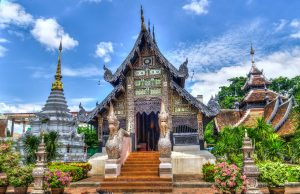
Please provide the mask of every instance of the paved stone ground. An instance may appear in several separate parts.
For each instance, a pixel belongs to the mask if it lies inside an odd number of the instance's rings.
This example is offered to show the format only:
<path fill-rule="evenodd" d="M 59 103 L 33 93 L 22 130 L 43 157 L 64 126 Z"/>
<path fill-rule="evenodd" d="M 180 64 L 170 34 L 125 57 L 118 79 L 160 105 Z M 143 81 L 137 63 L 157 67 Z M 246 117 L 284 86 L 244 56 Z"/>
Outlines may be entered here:
<path fill-rule="evenodd" d="M 218 194 L 218 192 L 217 191 L 210 188 L 210 184 L 208 184 L 204 182 L 200 182 L 198 178 L 192 177 L 188 178 L 186 175 L 185 179 L 179 178 L 175 179 L 175 185 L 177 185 L 178 186 L 173 188 L 173 194 Z M 97 176 L 93 176 L 95 177 L 90 177 L 88 178 L 72 184 L 71 186 L 65 189 L 65 194 L 97 194 L 96 191 L 100 182 L 103 180 L 103 177 Z M 285 194 L 300 194 L 300 186 L 292 187 L 286 187 L 286 191 Z M 13 194 L 14 192 L 13 187 L 9 187 L 8 190 L 7 194 Z M 265 187 L 260 190 L 265 194 L 268 194 L 268 189 Z M 32 188 L 28 188 L 28 193 L 32 191 Z M 192 188 L 198 185 L 201 185 L 201 189 L 200 187 Z M 146 193 L 138 193 L 141 194 L 148 194 Z M 113 193 L 116 194 L 122 194 L 120 193 Z M 150 193 L 153 194 L 159 194 L 157 193 Z M 126 194 L 130 194 L 132 193 L 128 193 Z"/>

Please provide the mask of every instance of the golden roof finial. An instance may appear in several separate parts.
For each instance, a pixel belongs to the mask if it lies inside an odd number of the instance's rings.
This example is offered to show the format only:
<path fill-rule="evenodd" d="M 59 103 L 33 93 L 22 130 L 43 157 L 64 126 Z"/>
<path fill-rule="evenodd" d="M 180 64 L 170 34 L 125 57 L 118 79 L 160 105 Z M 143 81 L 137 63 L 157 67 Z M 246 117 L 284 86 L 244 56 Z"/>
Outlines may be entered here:
<path fill-rule="evenodd" d="M 141 4 L 141 29 L 144 33 L 146 30 L 146 28 L 144 22 L 144 17 L 143 8 Z"/>
<path fill-rule="evenodd" d="M 55 80 L 52 84 L 52 90 L 63 90 L 63 85 L 61 81 L 62 77 L 61 70 L 61 61 L 62 45 L 62 39 L 61 39 L 59 47 L 59 51 L 58 60 L 57 68 L 55 76 Z"/>

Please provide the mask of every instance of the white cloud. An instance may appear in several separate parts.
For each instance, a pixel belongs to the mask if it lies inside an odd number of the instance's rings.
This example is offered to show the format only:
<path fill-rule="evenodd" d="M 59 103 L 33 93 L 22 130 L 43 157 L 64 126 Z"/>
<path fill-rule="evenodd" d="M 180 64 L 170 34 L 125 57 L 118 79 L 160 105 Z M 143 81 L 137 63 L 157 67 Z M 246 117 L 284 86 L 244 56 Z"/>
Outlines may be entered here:
<path fill-rule="evenodd" d="M 78 41 L 71 37 L 68 33 L 64 32 L 64 31 L 63 27 L 58 24 L 56 20 L 57 19 L 52 18 L 46 19 L 40 18 L 35 21 L 35 23 L 33 28 L 31 31 L 32 34 L 35 39 L 45 46 L 46 46 L 47 49 L 52 50 L 57 49 L 59 45 L 60 40 L 62 37 L 63 49 L 71 49 L 78 45 Z"/>
<path fill-rule="evenodd" d="M 15 25 L 22 26 L 26 26 L 30 25 L 33 21 L 33 18 L 31 14 L 27 13 L 26 12 L 24 8 L 20 5 L 19 4 L 7 1 L 2 1 L 0 5 L 0 28 L 4 28 L 12 24 Z"/>
<path fill-rule="evenodd" d="M 293 28 L 297 28 L 300 27 L 300 23 L 299 20 L 295 19 L 293 19 L 290 24 L 290 26 L 295 27 Z"/>
<path fill-rule="evenodd" d="M 85 98 L 74 98 L 70 99 L 70 103 L 72 104 L 76 104 L 79 105 L 79 103 L 85 104 L 86 103 L 92 102 L 96 102 L 97 99 L 95 98 L 83 97 Z"/>
<path fill-rule="evenodd" d="M 1 43 L 6 43 L 9 41 L 7 39 L 1 38 L 0 37 L 0 57 L 4 57 L 7 50 L 2 44 L 1 46 Z"/>
<path fill-rule="evenodd" d="M 92 77 L 99 77 L 103 75 L 103 71 L 102 68 L 94 66 L 91 66 L 79 68 L 74 68 L 62 65 L 62 73 L 63 77 L 87 77 L 91 78 Z M 50 70 L 48 69 L 40 67 L 30 66 L 26 68 L 33 70 L 32 77 L 35 78 L 43 78 L 48 79 L 54 77 L 55 73 L 55 72 L 54 68 L 53 68 L 52 73 L 48 71 Z M 50 66 L 55 67 L 56 67 L 56 64 Z"/>
<path fill-rule="evenodd" d="M 197 43 L 187 44 L 182 44 L 174 50 L 167 53 L 168 59 L 174 64 L 181 64 L 187 57 L 189 61 L 188 65 L 190 69 L 200 70 L 202 71 L 212 67 L 222 67 L 226 65 L 235 63 L 249 57 L 248 55 L 250 47 L 250 36 L 257 36 L 260 32 L 261 21 L 258 19 L 250 23 L 245 26 L 235 28 L 229 31 L 218 37 L 215 37 L 209 40 Z M 256 50 L 260 50 L 260 48 L 265 44 L 265 41 L 261 43 L 258 39 L 255 39 L 254 45 Z M 267 33 L 265 32 L 264 36 L 267 36 Z"/>
<path fill-rule="evenodd" d="M 4 57 L 7 50 L 6 48 L 0 45 L 0 57 Z"/>
<path fill-rule="evenodd" d="M 290 26 L 294 29 L 294 32 L 290 34 L 290 37 L 294 39 L 299 39 L 300 37 L 300 21 L 298 19 L 294 19 L 290 22 Z"/>
<path fill-rule="evenodd" d="M 224 67 L 217 71 L 205 73 L 205 72 L 196 73 L 194 77 L 195 77 L 196 82 L 191 85 L 191 91 L 192 95 L 196 96 L 198 94 L 204 94 L 204 101 L 207 102 L 211 95 L 215 95 L 218 91 L 220 86 L 228 85 L 229 84 L 227 80 L 230 78 L 240 76 L 245 76 L 249 72 L 250 68 L 250 60 L 245 62 L 241 62 L 240 65 Z M 287 50 L 275 52 L 263 57 L 257 61 L 257 67 L 264 70 L 264 74 L 268 79 L 277 77 L 281 76 L 292 77 L 296 76 L 300 74 L 300 47 L 295 47 L 295 48 Z"/>
<path fill-rule="evenodd" d="M 300 31 L 297 32 L 290 35 L 291 38 L 299 39 L 300 37 Z"/>
<path fill-rule="evenodd" d="M 68 77 L 90 77 L 99 76 L 99 77 L 103 74 L 103 70 L 95 66 L 91 66 L 89 67 L 77 68 L 63 67 L 62 70 L 62 75 Z"/>
<path fill-rule="evenodd" d="M 208 0 L 192 0 L 191 2 L 183 6 L 182 8 L 186 11 L 190 13 L 191 13 L 198 15 L 204 15 L 208 13 L 209 0 L 208 2 Z"/>
<path fill-rule="evenodd" d="M 7 104 L 2 102 L 2 104 L 0 101 L 0 113 L 34 113 L 42 110 L 42 105 L 36 104 L 26 103 L 28 104 Z"/>
<path fill-rule="evenodd" d="M 8 42 L 8 40 L 3 38 L 0 38 L 0 43 L 4 43 Z"/>
<path fill-rule="evenodd" d="M 277 31 L 281 31 L 288 23 L 289 21 L 284 19 L 280 19 L 278 23 L 275 23 L 275 29 L 276 33 Z"/>
<path fill-rule="evenodd" d="M 97 57 L 99 57 L 103 59 L 105 63 L 107 63 L 111 61 L 111 58 L 110 53 L 111 55 L 114 51 L 112 42 L 100 42 L 97 46 L 95 53 Z"/>

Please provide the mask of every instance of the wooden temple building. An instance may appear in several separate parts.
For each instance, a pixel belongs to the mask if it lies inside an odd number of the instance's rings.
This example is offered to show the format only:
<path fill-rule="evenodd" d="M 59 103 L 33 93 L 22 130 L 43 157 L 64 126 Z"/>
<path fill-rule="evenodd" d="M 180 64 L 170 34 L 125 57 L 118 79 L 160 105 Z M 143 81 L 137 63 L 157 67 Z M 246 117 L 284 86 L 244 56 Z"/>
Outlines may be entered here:
<path fill-rule="evenodd" d="M 132 151 L 143 150 L 157 150 L 157 143 L 159 138 L 158 115 L 160 110 L 161 102 L 164 102 L 170 115 L 169 120 L 169 126 L 171 133 L 172 146 L 199 145 L 199 150 L 204 148 L 204 141 L 203 130 L 206 124 L 214 118 L 219 112 L 219 105 L 212 98 L 207 105 L 191 95 L 185 88 L 185 84 L 186 80 L 189 76 L 188 69 L 188 60 L 184 61 L 178 69 L 165 58 L 159 48 L 155 37 L 154 26 L 151 33 L 149 24 L 147 29 L 144 23 L 143 11 L 141 8 L 141 28 L 137 39 L 130 53 L 114 73 L 108 67 L 104 66 L 104 79 L 111 84 L 114 88 L 103 101 L 96 106 L 92 111 L 86 111 L 81 105 L 78 115 L 78 119 L 82 122 L 89 123 L 95 126 L 97 130 L 100 144 L 98 148 L 104 147 L 109 132 L 108 129 L 107 115 L 110 102 L 112 102 L 121 127 L 131 133 Z"/>
<path fill-rule="evenodd" d="M 293 116 L 292 109 L 295 104 L 294 97 L 288 98 L 269 89 L 268 88 L 271 82 L 263 75 L 263 71 L 258 69 L 255 63 L 254 58 L 254 51 L 251 45 L 250 55 L 251 53 L 252 59 L 251 58 L 252 65 L 250 71 L 247 76 L 247 80 L 243 87 L 241 88 L 246 94 L 241 101 L 235 103 L 235 109 L 222 109 L 218 115 L 214 119 L 216 128 L 219 133 L 224 127 L 229 126 L 236 126 L 243 125 L 247 127 L 251 127 L 255 126 L 257 122 L 257 118 L 264 118 L 267 123 L 271 124 L 274 129 L 276 133 L 283 137 L 287 137 L 292 136 L 296 129 L 296 122 Z"/>

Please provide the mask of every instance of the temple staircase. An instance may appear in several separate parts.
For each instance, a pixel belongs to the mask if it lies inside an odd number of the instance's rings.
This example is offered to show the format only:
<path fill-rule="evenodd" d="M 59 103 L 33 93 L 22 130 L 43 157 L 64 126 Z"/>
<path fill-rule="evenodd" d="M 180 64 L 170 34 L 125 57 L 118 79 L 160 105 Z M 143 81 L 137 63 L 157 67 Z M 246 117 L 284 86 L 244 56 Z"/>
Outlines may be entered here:
<path fill-rule="evenodd" d="M 128 192 L 156 192 L 160 193 L 165 192 L 172 192 L 172 178 L 159 178 L 159 163 L 160 165 L 159 156 L 159 152 L 144 152 L 131 152 L 121 169 L 121 174 L 116 178 L 105 178 L 101 184 L 99 190 L 98 188 L 98 193 L 105 192 L 119 193 Z"/>

